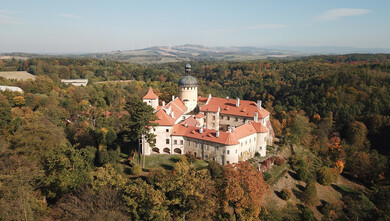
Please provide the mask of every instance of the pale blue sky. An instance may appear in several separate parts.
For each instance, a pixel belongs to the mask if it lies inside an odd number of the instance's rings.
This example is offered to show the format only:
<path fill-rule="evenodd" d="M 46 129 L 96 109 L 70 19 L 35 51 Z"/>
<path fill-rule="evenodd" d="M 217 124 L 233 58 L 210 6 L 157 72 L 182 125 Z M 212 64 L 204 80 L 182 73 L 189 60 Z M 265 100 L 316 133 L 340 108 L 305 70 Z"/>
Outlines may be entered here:
<path fill-rule="evenodd" d="M 179 0 L 171 1 L 167 0 L 163 1 L 141 0 L 136 1 L 114 0 L 109 1 L 93 0 L 0 0 L 0 52 L 68 53 L 91 52 L 102 52 L 116 50 L 129 50 L 153 46 L 191 44 L 199 44 L 207 46 L 254 46 L 263 47 L 276 45 L 295 46 L 348 46 L 365 48 L 370 47 L 390 48 L 390 0 L 275 0 L 231 1 L 203 0 L 189 1 Z"/>

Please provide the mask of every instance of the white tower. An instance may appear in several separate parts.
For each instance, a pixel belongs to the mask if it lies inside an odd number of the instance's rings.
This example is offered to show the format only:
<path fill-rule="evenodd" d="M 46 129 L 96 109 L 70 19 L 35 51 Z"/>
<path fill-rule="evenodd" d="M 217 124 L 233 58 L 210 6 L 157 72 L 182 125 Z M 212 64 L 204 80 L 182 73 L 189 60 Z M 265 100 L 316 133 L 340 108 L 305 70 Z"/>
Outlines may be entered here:
<path fill-rule="evenodd" d="M 197 95 L 198 97 L 197 88 L 197 81 L 194 77 L 190 76 L 191 69 L 191 65 L 187 64 L 185 68 L 186 74 L 186 75 L 179 80 L 179 98 L 184 104 L 187 108 L 187 111 L 183 114 L 185 114 L 192 111 L 196 108 L 197 104 Z"/>
<path fill-rule="evenodd" d="M 157 109 L 159 101 L 158 103 L 158 96 L 154 93 L 152 88 L 150 87 L 148 92 L 143 98 L 143 102 L 144 102 L 151 106 L 155 109 Z"/>

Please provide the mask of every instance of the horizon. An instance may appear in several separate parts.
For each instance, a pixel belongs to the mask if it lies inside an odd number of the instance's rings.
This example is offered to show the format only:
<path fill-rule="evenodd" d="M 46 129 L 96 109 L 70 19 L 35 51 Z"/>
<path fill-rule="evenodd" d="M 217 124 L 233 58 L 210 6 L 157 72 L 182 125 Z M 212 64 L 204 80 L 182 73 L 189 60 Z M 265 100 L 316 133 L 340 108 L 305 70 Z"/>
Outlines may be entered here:
<path fill-rule="evenodd" d="M 81 2 L 75 0 L 64 2 L 18 0 L 5 2 L 0 8 L 0 25 L 2 29 L 0 53 L 18 52 L 44 54 L 79 54 L 134 50 L 163 46 L 200 45 L 207 47 L 252 47 L 263 48 L 284 47 L 340 47 L 366 49 L 390 49 L 390 31 L 387 27 L 390 16 L 387 12 L 390 7 L 390 2 L 383 0 L 371 2 L 346 0 L 341 2 L 335 0 L 313 3 L 308 0 L 294 2 L 274 1 L 248 1 L 239 3 L 234 1 L 200 1 L 183 4 L 179 1 L 160 2 L 156 1 L 141 2 L 113 1 L 115 2 L 93 1 L 89 0 Z"/>

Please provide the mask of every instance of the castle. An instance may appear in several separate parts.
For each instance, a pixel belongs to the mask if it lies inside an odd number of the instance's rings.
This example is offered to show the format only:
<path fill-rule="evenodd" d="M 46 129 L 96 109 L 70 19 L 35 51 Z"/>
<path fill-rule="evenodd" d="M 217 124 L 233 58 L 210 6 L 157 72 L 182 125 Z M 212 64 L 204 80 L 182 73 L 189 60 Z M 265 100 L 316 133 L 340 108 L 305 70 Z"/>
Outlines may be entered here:
<path fill-rule="evenodd" d="M 188 63 L 185 68 L 187 74 L 179 80 L 179 98 L 172 97 L 172 100 L 167 104 L 163 100 L 161 107 L 159 104 L 159 97 L 154 93 L 151 87 L 142 100 L 154 108 L 157 120 L 153 122 L 159 125 L 152 128 L 150 132 L 156 135 L 154 142 L 155 146 L 151 147 L 145 139 L 141 139 L 142 150 L 145 155 L 156 154 L 183 154 L 190 153 L 204 160 L 214 160 L 223 165 L 231 163 L 235 163 L 252 158 L 257 151 L 261 156 L 266 156 L 266 149 L 267 145 L 272 145 L 274 137 L 274 133 L 270 121 L 270 113 L 261 106 L 261 101 L 254 102 L 245 100 L 213 97 L 210 95 L 207 97 L 198 97 L 198 86 L 197 81 L 194 77 L 190 75 L 191 67 Z"/>

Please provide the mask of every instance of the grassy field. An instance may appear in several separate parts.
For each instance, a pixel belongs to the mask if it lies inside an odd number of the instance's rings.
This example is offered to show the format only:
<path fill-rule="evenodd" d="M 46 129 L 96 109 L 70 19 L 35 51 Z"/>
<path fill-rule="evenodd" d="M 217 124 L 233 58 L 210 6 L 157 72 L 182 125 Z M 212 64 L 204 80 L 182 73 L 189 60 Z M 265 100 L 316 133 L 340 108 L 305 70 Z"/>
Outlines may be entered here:
<path fill-rule="evenodd" d="M 159 154 L 154 154 L 156 155 L 145 156 L 145 166 L 144 170 L 147 171 L 154 168 L 162 168 L 166 169 L 171 170 L 177 161 L 178 162 L 180 159 L 181 155 L 177 155 Z M 208 162 L 203 160 L 196 160 L 193 164 L 198 170 L 207 168 L 208 164 Z M 135 157 L 132 161 L 133 163 L 137 163 L 138 157 Z M 142 161 L 143 160 L 141 156 L 141 163 Z"/>
<path fill-rule="evenodd" d="M 30 79 L 35 80 L 36 76 L 29 73 L 25 71 L 10 71 L 6 72 L 0 72 L 0 77 L 3 77 L 7 79 L 23 80 L 27 80 Z"/>

